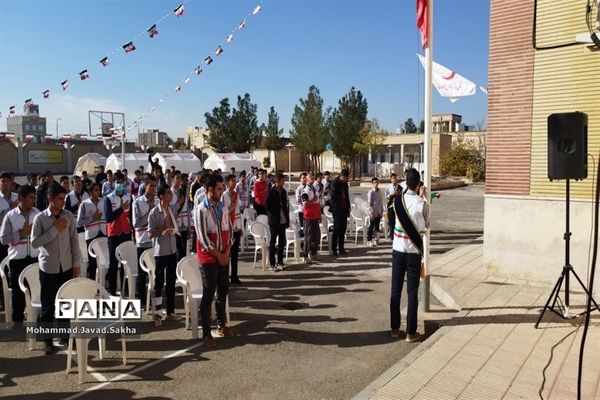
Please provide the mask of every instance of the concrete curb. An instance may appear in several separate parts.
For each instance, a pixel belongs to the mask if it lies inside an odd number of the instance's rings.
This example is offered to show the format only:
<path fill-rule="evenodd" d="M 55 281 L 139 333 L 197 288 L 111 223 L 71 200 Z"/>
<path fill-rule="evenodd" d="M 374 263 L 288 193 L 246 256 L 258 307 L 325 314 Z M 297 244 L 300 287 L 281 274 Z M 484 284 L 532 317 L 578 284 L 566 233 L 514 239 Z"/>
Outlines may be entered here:
<path fill-rule="evenodd" d="M 351 399 L 353 400 L 368 400 L 380 389 L 393 379 L 409 366 L 423 354 L 428 350 L 448 332 L 454 325 L 451 321 L 465 317 L 469 313 L 466 311 L 460 311 L 455 314 L 448 324 L 441 327 L 432 335 L 426 339 L 423 343 L 419 345 L 407 355 L 391 367 L 360 392 Z"/>

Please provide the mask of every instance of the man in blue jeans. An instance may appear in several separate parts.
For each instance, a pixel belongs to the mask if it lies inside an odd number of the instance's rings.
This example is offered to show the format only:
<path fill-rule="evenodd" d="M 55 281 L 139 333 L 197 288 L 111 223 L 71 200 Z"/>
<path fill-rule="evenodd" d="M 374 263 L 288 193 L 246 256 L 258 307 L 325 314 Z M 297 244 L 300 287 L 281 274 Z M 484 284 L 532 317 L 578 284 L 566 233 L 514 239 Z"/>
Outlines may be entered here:
<path fill-rule="evenodd" d="M 420 339 L 420 335 L 417 331 L 418 288 L 419 284 L 422 250 L 422 236 L 429 225 L 429 206 L 426 200 L 426 190 L 420 179 L 420 175 L 416 169 L 409 169 L 406 173 L 406 180 L 407 188 L 394 201 L 394 210 L 396 217 L 394 231 L 392 262 L 392 280 L 390 305 L 391 327 L 391 336 L 398 339 L 401 335 L 400 324 L 400 301 L 405 273 L 407 277 L 407 295 L 408 304 L 406 328 L 406 342 L 414 342 Z"/>

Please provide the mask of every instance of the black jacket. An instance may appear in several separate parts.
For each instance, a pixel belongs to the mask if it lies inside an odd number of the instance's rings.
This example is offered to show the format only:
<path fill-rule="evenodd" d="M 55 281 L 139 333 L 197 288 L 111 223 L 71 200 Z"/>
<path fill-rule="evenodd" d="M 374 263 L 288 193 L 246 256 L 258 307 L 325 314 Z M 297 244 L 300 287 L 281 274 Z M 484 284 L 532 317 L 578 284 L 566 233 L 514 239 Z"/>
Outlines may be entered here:
<path fill-rule="evenodd" d="M 286 223 L 284 224 L 286 228 L 289 227 L 289 206 L 288 197 L 284 188 L 280 192 L 274 185 L 269 191 L 267 196 L 266 207 L 268 216 L 268 220 L 269 226 L 276 226 L 281 224 L 281 210 L 283 207 L 283 212 L 285 216 Z"/>
<path fill-rule="evenodd" d="M 344 183 L 340 181 L 339 177 L 333 181 L 331 186 L 330 207 L 330 211 L 334 214 L 342 214 L 349 215 L 350 211 L 349 186 L 347 182 Z"/>
<path fill-rule="evenodd" d="M 48 207 L 48 199 L 47 194 L 48 190 L 48 186 L 45 182 L 44 184 L 39 185 L 36 191 L 36 208 L 41 211 L 44 210 Z"/>

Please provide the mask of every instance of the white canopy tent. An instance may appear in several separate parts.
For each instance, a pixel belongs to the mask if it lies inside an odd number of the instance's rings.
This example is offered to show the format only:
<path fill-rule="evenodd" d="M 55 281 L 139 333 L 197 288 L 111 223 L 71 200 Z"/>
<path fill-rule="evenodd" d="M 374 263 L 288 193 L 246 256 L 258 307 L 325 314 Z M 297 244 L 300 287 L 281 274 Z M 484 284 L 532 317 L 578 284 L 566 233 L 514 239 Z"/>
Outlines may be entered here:
<path fill-rule="evenodd" d="M 82 171 L 86 171 L 90 177 L 96 175 L 97 169 L 101 166 L 105 166 L 106 161 L 106 157 L 98 153 L 86 153 L 78 159 L 75 169 L 73 174 L 81 176 Z"/>
<path fill-rule="evenodd" d="M 125 168 L 129 171 L 129 176 L 133 176 L 133 172 L 141 166 L 144 166 L 145 170 L 149 172 L 148 153 L 125 153 Z M 122 157 L 121 153 L 112 153 L 106 160 L 105 171 L 109 170 L 115 171 L 123 168 L 121 161 Z"/>
<path fill-rule="evenodd" d="M 172 166 L 183 173 L 198 173 L 202 168 L 202 163 L 195 154 L 191 153 L 157 153 L 152 156 L 152 160 L 157 159 L 163 170 L 164 171 Z"/>
<path fill-rule="evenodd" d="M 242 170 L 248 171 L 253 167 L 262 168 L 262 164 L 256 158 L 253 154 L 247 153 L 214 153 L 205 160 L 204 164 L 204 168 L 213 170 L 220 169 L 225 172 L 227 172 L 233 167 L 238 172 Z"/>

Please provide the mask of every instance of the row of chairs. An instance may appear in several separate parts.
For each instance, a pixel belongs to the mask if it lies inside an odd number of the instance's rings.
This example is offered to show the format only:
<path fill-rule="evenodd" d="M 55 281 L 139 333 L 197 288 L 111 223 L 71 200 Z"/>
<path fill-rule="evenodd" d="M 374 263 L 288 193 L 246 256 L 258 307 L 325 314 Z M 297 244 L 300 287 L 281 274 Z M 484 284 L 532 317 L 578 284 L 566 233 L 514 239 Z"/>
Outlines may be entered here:
<path fill-rule="evenodd" d="M 185 318 L 185 327 L 192 330 L 192 338 L 196 339 L 198 335 L 198 313 L 203 293 L 203 284 L 198 261 L 195 255 L 190 255 L 180 260 L 177 266 L 177 286 L 182 288 Z M 28 323 L 34 323 L 41 312 L 41 288 L 39 278 L 39 263 L 34 263 L 25 268 L 19 276 L 19 288 L 9 288 L 7 284 L 7 269 L 9 260 L 7 256 L 0 264 L 0 276 L 3 286 L 6 322 L 10 322 L 12 314 L 11 297 L 11 290 L 22 290 L 25 296 L 26 304 L 26 319 Z M 57 299 L 86 299 L 98 297 L 104 299 L 112 298 L 102 283 L 85 278 L 74 278 L 65 283 L 59 290 L 57 294 Z M 152 248 L 142 254 L 139 261 L 141 266 L 148 274 L 148 292 L 146 308 L 148 314 L 151 295 L 154 288 L 155 266 Z M 78 361 L 79 379 L 80 383 L 84 381 L 87 368 L 87 351 L 90 339 L 77 337 L 76 341 Z M 117 250 L 117 256 L 125 271 L 132 270 L 130 266 L 135 264 L 136 251 L 129 242 L 124 242 Z M 135 275 L 130 272 L 127 277 L 129 297 L 134 297 L 137 271 Z M 71 370 L 73 338 L 69 338 L 67 353 L 67 374 Z M 101 359 L 106 349 L 105 339 L 99 337 L 99 354 Z M 122 340 L 123 364 L 127 363 L 125 339 Z M 97 257 L 101 253 L 95 248 L 103 243 L 99 241 L 94 247 L 97 252 L 89 254 Z M 230 320 L 229 303 L 227 299 L 226 306 L 227 319 Z M 34 349 L 35 339 L 29 339 L 29 348 Z M 215 317 L 215 307 L 213 302 L 212 317 Z M 123 283 L 121 293 L 123 297 L 125 285 Z M 106 321 L 112 325 L 120 321 Z"/>

